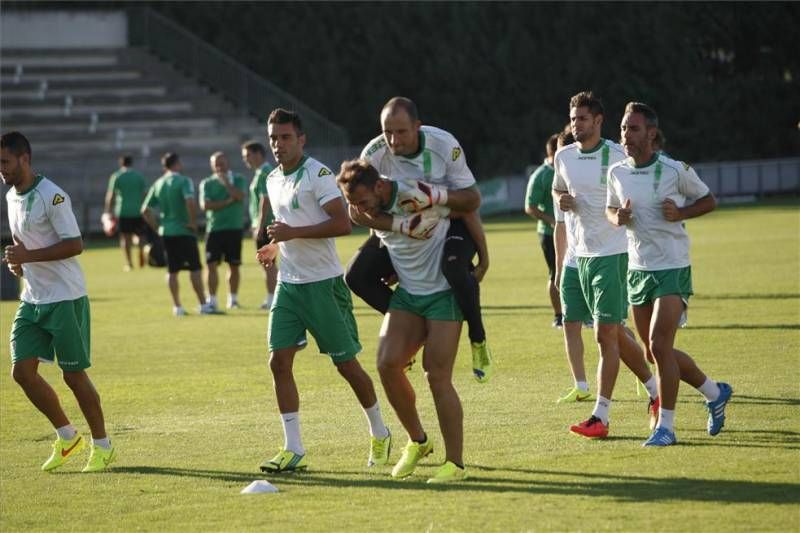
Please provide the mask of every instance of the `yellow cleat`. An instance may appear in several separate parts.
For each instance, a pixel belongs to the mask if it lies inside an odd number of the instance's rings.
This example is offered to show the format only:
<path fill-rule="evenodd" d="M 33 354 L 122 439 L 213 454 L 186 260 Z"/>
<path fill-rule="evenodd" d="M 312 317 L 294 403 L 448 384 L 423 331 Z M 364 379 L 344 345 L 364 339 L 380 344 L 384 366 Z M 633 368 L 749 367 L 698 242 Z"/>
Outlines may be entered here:
<path fill-rule="evenodd" d="M 51 455 L 40 468 L 44 471 L 51 471 L 61 466 L 71 458 L 79 453 L 85 446 L 85 441 L 79 433 L 74 438 L 70 440 L 61 439 L 59 436 L 53 444 L 53 451 Z"/>
<path fill-rule="evenodd" d="M 458 467 L 454 462 L 446 461 L 439 469 L 433 477 L 428 479 L 427 483 L 431 484 L 448 483 L 462 481 L 468 478 L 465 468 Z"/>
<path fill-rule="evenodd" d="M 291 472 L 306 469 L 308 465 L 304 455 L 297 454 L 288 450 L 282 450 L 271 459 L 263 462 L 259 467 L 262 472 L 274 473 Z"/>
<path fill-rule="evenodd" d="M 591 392 L 587 390 L 585 391 L 577 387 L 573 387 L 567 394 L 561 397 L 557 400 L 557 404 L 570 403 L 574 403 L 578 402 L 591 400 L 592 396 Z"/>
<path fill-rule="evenodd" d="M 493 365 L 492 356 L 485 340 L 479 343 L 475 342 L 471 343 L 472 357 L 472 366 L 474 378 L 480 383 L 487 383 L 493 372 Z"/>
<path fill-rule="evenodd" d="M 402 455 L 400 459 L 393 469 L 391 475 L 395 478 L 404 478 L 409 476 L 414 473 L 417 464 L 420 460 L 433 452 L 433 446 L 428 437 L 425 442 L 419 443 L 409 440 L 403 451 Z"/>
<path fill-rule="evenodd" d="M 390 431 L 385 438 L 379 439 L 375 437 L 371 437 L 370 452 L 367 465 L 368 467 L 377 466 L 382 466 L 387 464 L 391 448 L 392 436 Z"/>
<path fill-rule="evenodd" d="M 116 460 L 117 456 L 116 450 L 114 447 L 107 449 L 97 445 L 93 445 L 91 451 L 89 459 L 86 465 L 81 471 L 85 473 L 97 472 L 105 470 L 110 464 Z"/>

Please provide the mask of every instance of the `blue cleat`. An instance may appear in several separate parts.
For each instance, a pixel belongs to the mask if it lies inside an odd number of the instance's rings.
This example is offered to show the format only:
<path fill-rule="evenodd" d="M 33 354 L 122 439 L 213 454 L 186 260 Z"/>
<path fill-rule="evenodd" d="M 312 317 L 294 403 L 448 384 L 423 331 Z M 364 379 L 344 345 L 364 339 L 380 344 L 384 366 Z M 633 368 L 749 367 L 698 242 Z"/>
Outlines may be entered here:
<path fill-rule="evenodd" d="M 669 446 L 677 443 L 677 441 L 674 432 L 662 427 L 657 427 L 646 441 L 641 445 L 644 447 L 656 446 L 661 447 Z"/>
<path fill-rule="evenodd" d="M 720 394 L 717 400 L 710 402 L 706 402 L 706 406 L 709 411 L 709 415 L 707 427 L 709 435 L 714 436 L 720 433 L 724 425 L 725 419 L 725 408 L 732 395 L 733 391 L 730 385 L 722 382 L 718 382 L 718 386 L 720 390 Z"/>

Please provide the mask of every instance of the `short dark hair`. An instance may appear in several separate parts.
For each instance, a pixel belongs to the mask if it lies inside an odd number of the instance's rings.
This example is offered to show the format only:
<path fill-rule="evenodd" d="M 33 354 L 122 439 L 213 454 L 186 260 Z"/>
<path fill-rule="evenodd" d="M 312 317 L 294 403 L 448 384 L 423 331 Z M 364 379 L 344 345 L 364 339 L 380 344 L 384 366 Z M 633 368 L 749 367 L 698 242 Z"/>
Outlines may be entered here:
<path fill-rule="evenodd" d="M 242 145 L 242 149 L 250 153 L 258 153 L 266 157 L 266 149 L 264 145 L 257 141 L 252 140 L 247 142 Z"/>
<path fill-rule="evenodd" d="M 277 108 L 272 111 L 268 117 L 267 124 L 288 124 L 290 123 L 294 126 L 298 136 L 303 134 L 302 122 L 299 116 L 296 112 L 284 109 L 285 108 Z"/>
<path fill-rule="evenodd" d="M 554 155 L 557 149 L 557 143 L 560 133 L 552 134 L 548 139 L 546 143 L 546 155 L 550 156 Z"/>
<path fill-rule="evenodd" d="M 180 161 L 178 153 L 168 152 L 162 156 L 161 160 L 162 166 L 166 169 L 170 169 Z"/>
<path fill-rule="evenodd" d="M 336 179 L 337 183 L 343 190 L 349 194 L 353 193 L 360 184 L 372 189 L 380 179 L 380 175 L 376 169 L 367 161 L 363 159 L 353 159 L 342 163 Z"/>
<path fill-rule="evenodd" d="M 12 131 L 2 135 L 0 142 L 0 148 L 4 148 L 7 149 L 17 157 L 27 154 L 31 160 L 32 158 L 32 150 L 28 139 L 21 133 L 17 131 Z"/>
<path fill-rule="evenodd" d="M 644 116 L 647 127 L 653 127 L 658 128 L 659 123 L 657 114 L 649 105 L 639 102 L 628 102 L 624 110 L 624 114 L 638 113 Z"/>
<path fill-rule="evenodd" d="M 381 111 L 382 116 L 384 112 L 388 111 L 390 115 L 394 115 L 399 110 L 405 110 L 412 122 L 418 121 L 419 116 L 416 104 L 408 98 L 400 96 L 397 96 L 390 99 L 383 107 Z"/>
<path fill-rule="evenodd" d="M 587 107 L 593 116 L 604 115 L 604 108 L 601 99 L 594 95 L 593 91 L 582 91 L 575 95 L 570 100 L 570 109 L 573 108 Z"/>
<path fill-rule="evenodd" d="M 119 157 L 118 162 L 120 166 L 129 167 L 133 165 L 133 156 L 129 154 L 124 154 Z"/>
<path fill-rule="evenodd" d="M 563 131 L 558 135 L 557 142 L 560 142 L 562 146 L 566 146 L 574 143 L 575 141 L 573 134 L 569 131 Z"/>

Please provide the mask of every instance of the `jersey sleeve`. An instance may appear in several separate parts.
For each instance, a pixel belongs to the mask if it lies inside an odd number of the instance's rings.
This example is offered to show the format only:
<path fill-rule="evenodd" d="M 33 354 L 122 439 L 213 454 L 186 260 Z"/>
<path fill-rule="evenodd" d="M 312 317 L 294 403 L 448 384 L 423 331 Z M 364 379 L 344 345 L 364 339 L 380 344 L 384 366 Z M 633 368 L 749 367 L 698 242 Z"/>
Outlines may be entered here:
<path fill-rule="evenodd" d="M 618 190 L 619 182 L 614 175 L 610 168 L 607 175 L 607 195 L 606 206 L 614 208 L 619 208 L 622 204 L 620 195 Z"/>
<path fill-rule="evenodd" d="M 562 164 L 558 154 L 556 154 L 553 164 L 554 168 L 554 175 L 552 187 L 553 191 L 568 191 L 568 186 L 566 181 L 562 173 Z"/>
<path fill-rule="evenodd" d="M 685 163 L 679 162 L 680 167 L 678 171 L 678 191 L 687 198 L 693 201 L 708 195 L 710 191 L 707 185 L 703 182 L 692 167 Z"/>
<path fill-rule="evenodd" d="M 51 198 L 44 198 L 47 216 L 52 226 L 61 240 L 80 238 L 81 234 L 78 224 L 72 209 L 71 198 L 62 190 L 56 189 Z"/>
<path fill-rule="evenodd" d="M 525 197 L 525 207 L 527 208 L 532 207 L 538 205 L 539 202 L 535 201 L 535 195 L 534 190 L 536 183 L 536 179 L 537 171 L 536 171 L 530 175 L 527 185 Z"/>
<path fill-rule="evenodd" d="M 113 192 L 115 189 L 116 181 L 117 177 L 117 173 L 115 173 L 110 176 L 107 189 L 107 192 Z"/>
<path fill-rule="evenodd" d="M 191 179 L 185 176 L 184 182 L 181 187 L 182 192 L 184 199 L 194 198 L 194 185 Z M 201 197 L 202 195 L 202 182 L 201 184 Z"/>
<path fill-rule="evenodd" d="M 466 162 L 466 157 L 463 150 L 453 137 L 453 142 L 448 153 L 444 154 L 446 161 L 446 175 L 449 183 L 454 190 L 465 189 L 475 185 L 476 181 Z"/>
<path fill-rule="evenodd" d="M 157 184 L 153 184 L 148 191 L 146 196 L 142 204 L 142 208 L 158 208 L 159 204 L 158 199 L 156 192 L 156 188 Z"/>
<path fill-rule="evenodd" d="M 314 194 L 317 199 L 319 205 L 321 206 L 336 198 L 341 198 L 342 194 L 336 184 L 333 172 L 325 166 L 320 165 L 317 171 L 309 177 L 311 181 Z"/>

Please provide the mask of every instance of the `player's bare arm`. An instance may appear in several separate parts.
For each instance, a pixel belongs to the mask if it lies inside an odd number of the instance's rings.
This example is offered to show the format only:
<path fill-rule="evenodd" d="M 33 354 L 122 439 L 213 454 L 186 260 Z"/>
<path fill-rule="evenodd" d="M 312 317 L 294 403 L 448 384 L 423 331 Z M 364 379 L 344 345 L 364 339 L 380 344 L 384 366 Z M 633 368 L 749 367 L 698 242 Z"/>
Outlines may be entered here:
<path fill-rule="evenodd" d="M 629 224 L 632 219 L 632 208 L 630 199 L 627 199 L 623 207 L 616 207 L 608 206 L 606 209 L 606 217 L 614 226 L 621 226 Z"/>
<path fill-rule="evenodd" d="M 4 258 L 7 263 L 17 265 L 21 265 L 25 263 L 52 261 L 66 259 L 81 254 L 83 250 L 83 243 L 80 237 L 72 239 L 66 239 L 47 247 L 36 249 L 27 249 L 24 244 L 14 237 L 14 244 L 6 247 L 4 251 Z"/>
<path fill-rule="evenodd" d="M 554 197 L 559 207 L 563 211 L 571 211 L 576 205 L 575 197 L 569 194 L 569 192 L 567 191 L 558 190 L 554 189 L 553 192 Z"/>
<path fill-rule="evenodd" d="M 555 227 L 556 222 L 554 218 L 542 211 L 536 206 L 532 205 L 525 208 L 525 213 L 527 214 L 532 218 L 537 220 L 541 220 L 547 224 L 551 227 Z"/>
<path fill-rule="evenodd" d="M 334 198 L 321 207 L 331 218 L 318 224 L 307 226 L 293 227 L 283 222 L 277 221 L 267 227 L 267 234 L 275 243 L 299 238 L 318 239 L 335 237 L 351 234 L 352 228 L 344 202 L 341 198 Z"/>
<path fill-rule="evenodd" d="M 667 198 L 662 203 L 662 211 L 666 220 L 673 222 L 684 220 L 701 216 L 715 209 L 716 205 L 716 198 L 710 193 L 692 204 L 682 207 L 678 207 L 676 203 L 671 199 Z"/>
<path fill-rule="evenodd" d="M 190 197 L 185 199 L 187 209 L 188 217 L 188 221 L 186 227 L 190 229 L 194 232 L 198 231 L 197 230 L 196 216 L 197 206 L 194 198 Z"/>
<path fill-rule="evenodd" d="M 466 212 L 475 211 L 480 207 L 481 201 L 480 191 L 476 185 L 471 186 L 463 189 L 449 189 L 447 192 L 447 202 L 443 204 L 455 211 Z"/>
<path fill-rule="evenodd" d="M 463 220 L 466 227 L 476 246 L 478 258 L 478 263 L 474 269 L 473 274 L 479 283 L 482 280 L 489 268 L 489 257 L 488 248 L 481 219 L 478 211 L 475 210 L 467 213 L 457 213 L 457 216 Z"/>

